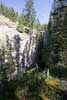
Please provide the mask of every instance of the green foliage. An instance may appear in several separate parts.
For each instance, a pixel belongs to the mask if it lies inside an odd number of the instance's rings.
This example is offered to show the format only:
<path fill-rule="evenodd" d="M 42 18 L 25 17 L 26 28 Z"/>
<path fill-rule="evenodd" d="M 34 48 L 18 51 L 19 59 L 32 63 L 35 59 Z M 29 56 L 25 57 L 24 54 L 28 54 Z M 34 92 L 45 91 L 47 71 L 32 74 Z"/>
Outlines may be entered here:
<path fill-rule="evenodd" d="M 35 69 L 31 69 L 27 71 L 19 73 L 18 74 L 16 78 L 16 80 L 12 80 L 8 81 L 7 76 L 5 73 L 6 71 L 6 69 L 2 70 L 3 73 L 1 75 L 2 77 L 0 81 L 1 81 L 0 89 L 1 97 L 0 95 L 0 100 L 11 100 L 9 99 L 14 100 L 26 100 L 24 99 L 31 100 L 44 100 L 48 99 L 55 100 L 59 100 L 60 98 L 59 94 L 56 94 L 57 91 L 54 89 L 53 91 L 53 89 L 49 87 L 49 85 L 52 86 L 59 86 L 57 85 L 58 83 L 56 82 L 60 82 L 58 80 L 51 77 L 49 79 L 49 76 L 46 80 L 46 77 L 44 73 L 40 72 L 39 72 Z M 50 82 L 52 79 L 52 83 Z M 4 90 L 4 95 L 3 93 Z M 59 89 L 58 87 L 57 89 Z"/>
<path fill-rule="evenodd" d="M 3 49 L 0 51 L 0 100 L 7 100 L 11 99 L 15 100 L 15 93 L 16 83 L 14 82 L 15 80 L 12 81 L 11 78 L 12 80 L 12 72 L 16 71 L 15 70 L 14 62 L 12 56 L 11 57 L 11 52 L 9 51 L 9 47 L 7 51 L 6 52 L 5 48 L 1 48 Z M 4 61 L 7 59 L 7 62 Z M 5 55 L 6 55 L 6 56 L 5 57 Z"/>
<path fill-rule="evenodd" d="M 53 68 L 53 67 L 57 67 L 59 71 L 59 66 L 66 67 L 67 67 L 67 27 L 66 29 L 67 25 L 67 18 L 66 20 L 67 16 L 67 5 L 65 1 L 66 0 L 59 0 L 57 1 L 55 0 L 53 4 L 53 6 L 50 17 L 48 27 L 48 33 L 46 39 L 45 45 L 44 48 L 43 59 L 45 62 L 45 64 Z"/>
<path fill-rule="evenodd" d="M 19 18 L 18 25 L 17 26 L 17 30 L 22 33 L 23 31 L 23 30 L 25 23 L 25 19 L 23 15 L 22 14 Z"/>
<path fill-rule="evenodd" d="M 18 13 L 14 11 L 14 9 L 13 8 L 9 8 L 4 5 L 1 3 L 0 6 L 0 14 L 4 15 L 4 16 L 9 18 L 10 19 L 14 22 L 16 22 L 18 17 Z"/>
<path fill-rule="evenodd" d="M 20 15 L 19 21 L 17 26 L 17 30 L 22 33 L 23 32 L 28 33 L 28 35 L 31 31 L 32 30 L 28 27 L 24 27 L 26 26 L 26 21 L 23 15 L 21 17 Z"/>
<path fill-rule="evenodd" d="M 26 0 L 26 3 L 24 11 L 24 15 L 26 22 L 26 24 L 27 26 L 32 28 L 35 21 L 35 17 L 36 17 L 35 13 L 34 4 L 33 0 Z"/>
<path fill-rule="evenodd" d="M 50 68 L 50 72 L 53 77 L 55 77 L 64 78 L 64 80 L 67 76 L 67 68 L 65 66 L 65 68 L 61 66 L 57 67 L 54 67 Z"/>
<path fill-rule="evenodd" d="M 11 76 L 12 72 L 14 72 L 16 64 L 16 59 L 13 58 L 12 53 L 11 53 L 14 48 L 12 49 L 10 42 L 7 36 L 7 48 L 2 47 L 1 51 L 0 52 L 0 100 L 26 100 L 24 99 L 31 100 L 45 100 L 46 98 L 46 97 L 52 100 L 60 100 L 60 97 L 57 93 L 56 95 L 57 90 L 61 87 L 61 84 L 58 84 L 56 79 L 53 78 L 53 79 L 46 78 L 46 77 L 45 73 L 41 72 L 35 69 L 36 70 L 31 69 L 24 72 L 17 73 L 17 78 L 16 76 L 14 80 L 10 80 L 12 79 Z M 66 0 L 58 0 L 57 3 L 59 5 L 56 5 L 56 0 L 55 0 L 54 5 L 55 6 L 52 11 L 51 14 L 48 26 L 48 34 L 45 35 L 47 35 L 45 38 L 44 34 L 41 34 L 37 44 L 36 52 L 37 54 L 36 61 L 40 70 L 40 71 L 42 70 L 43 71 L 46 66 L 46 68 L 49 67 L 50 69 L 51 76 L 52 75 L 57 77 L 64 77 L 65 79 L 65 75 L 67 78 L 67 6 L 65 2 L 64 1 Z M 47 32 L 47 25 L 40 25 L 40 23 L 38 19 L 36 23 L 35 20 L 35 11 L 33 5 L 33 0 L 26 0 L 26 6 L 22 15 L 20 16 L 17 28 L 18 31 L 23 32 L 24 30 L 23 30 L 24 26 L 26 26 L 31 28 L 35 27 L 39 31 L 43 30 L 42 31 L 46 30 Z M 9 17 L 12 21 L 16 21 L 17 15 L 14 10 L 13 8 L 8 8 L 6 7 L 2 4 L 0 4 L 0 13 L 6 16 L 7 17 Z M 19 44 L 18 48 L 18 52 L 19 52 L 20 46 Z M 17 64 L 18 69 L 19 68 L 19 64 Z M 8 79 L 8 74 L 10 74 L 10 76 Z M 19 55 L 18 57 L 18 62 L 19 60 Z M 7 62 L 4 61 L 7 59 Z M 29 31 L 27 30 L 25 30 L 25 31 Z M 59 87 L 56 87 L 57 86 Z"/>
<path fill-rule="evenodd" d="M 43 76 L 41 74 L 35 70 L 31 71 L 30 71 L 23 73 L 22 74 L 20 78 L 19 76 L 20 80 L 19 78 L 20 85 L 23 89 L 24 86 L 26 88 L 27 86 L 28 92 L 29 92 L 33 94 L 39 94 L 43 91 L 44 87 L 44 83 L 41 82 L 44 82 Z M 37 86 L 37 84 L 38 84 L 38 85 Z"/>
<path fill-rule="evenodd" d="M 49 89 L 47 84 L 46 83 L 46 77 L 43 73 L 39 72 L 36 70 L 30 70 L 28 71 L 27 71 L 23 73 L 19 73 L 18 80 L 18 84 L 20 84 L 20 85 L 17 89 L 16 93 L 19 98 L 21 98 L 20 100 L 22 100 L 23 99 L 24 100 L 23 98 L 27 98 L 29 100 L 46 100 L 46 97 L 51 99 L 52 100 L 56 100 L 57 99 L 58 100 L 59 97 L 57 97 L 59 96 L 54 93 L 56 92 Z"/>
<path fill-rule="evenodd" d="M 19 18 L 19 20 L 17 28 L 18 31 L 23 32 L 23 28 L 24 26 L 28 27 L 33 28 L 35 22 L 36 16 L 34 7 L 34 3 L 33 0 L 26 0 L 26 2 L 25 9 L 24 9 L 22 14 Z"/>

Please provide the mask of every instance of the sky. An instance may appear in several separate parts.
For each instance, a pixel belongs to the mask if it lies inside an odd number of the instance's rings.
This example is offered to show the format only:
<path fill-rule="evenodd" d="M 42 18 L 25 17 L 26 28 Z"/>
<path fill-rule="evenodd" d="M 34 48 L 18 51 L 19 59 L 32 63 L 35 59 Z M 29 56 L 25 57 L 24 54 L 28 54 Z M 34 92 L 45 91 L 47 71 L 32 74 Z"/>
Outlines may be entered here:
<path fill-rule="evenodd" d="M 36 12 L 37 16 L 41 23 L 46 23 L 44 24 L 48 23 L 49 19 L 49 17 L 52 5 L 53 1 L 54 0 L 34 0 L 34 5 Z M 25 6 L 25 0 L 0 0 L 0 2 L 1 2 L 7 6 L 9 7 L 13 7 L 16 11 L 18 11 L 19 14 L 21 14 L 23 9 Z"/>

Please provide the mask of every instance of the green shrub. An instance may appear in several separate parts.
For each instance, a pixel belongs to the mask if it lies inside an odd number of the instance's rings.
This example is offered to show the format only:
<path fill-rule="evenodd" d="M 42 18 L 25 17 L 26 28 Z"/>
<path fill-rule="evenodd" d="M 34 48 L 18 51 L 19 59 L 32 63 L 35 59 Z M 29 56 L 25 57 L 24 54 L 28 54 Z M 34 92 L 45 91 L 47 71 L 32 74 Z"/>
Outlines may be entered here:
<path fill-rule="evenodd" d="M 58 97 L 59 99 L 59 95 L 56 94 L 56 91 L 51 90 L 46 83 L 46 78 L 45 74 L 42 73 L 35 70 L 30 71 L 32 70 L 28 71 L 24 72 L 26 73 L 20 73 L 17 78 L 18 78 L 18 85 L 19 83 L 18 87 L 19 86 L 16 92 L 19 97 L 29 98 L 26 100 L 46 100 L 46 97 L 51 99 L 52 100 L 59 100 Z"/>
<path fill-rule="evenodd" d="M 67 78 L 67 68 L 65 67 L 52 67 L 51 69 L 50 67 L 50 72 L 52 76 L 60 78 Z"/>

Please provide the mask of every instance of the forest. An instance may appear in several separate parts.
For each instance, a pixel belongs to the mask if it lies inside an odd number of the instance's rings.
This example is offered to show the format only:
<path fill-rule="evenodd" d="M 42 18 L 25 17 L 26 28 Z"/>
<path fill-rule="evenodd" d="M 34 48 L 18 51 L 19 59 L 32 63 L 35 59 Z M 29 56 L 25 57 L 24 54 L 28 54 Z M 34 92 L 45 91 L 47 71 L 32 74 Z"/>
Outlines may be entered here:
<path fill-rule="evenodd" d="M 49 21 L 48 24 L 41 24 L 37 16 L 36 10 L 34 6 L 34 0 L 26 0 L 25 4 L 25 8 L 23 10 L 21 15 L 20 15 L 12 8 L 7 7 L 2 3 L 0 3 L 0 15 L 2 15 L 10 19 L 12 22 L 17 23 L 17 25 L 16 30 L 18 34 L 22 34 L 20 35 L 15 35 L 13 41 L 14 41 L 14 45 L 11 44 L 11 41 L 7 35 L 6 38 L 6 47 L 2 45 L 1 47 L 0 45 L 0 100 L 67 100 L 67 0 L 54 0 L 50 13 Z M 24 48 L 23 52 L 21 51 L 20 53 L 21 45 L 21 40 L 20 36 L 24 35 L 24 33 L 28 35 L 30 38 L 29 37 L 29 42 L 27 41 Z M 15 52 L 15 54 L 13 57 L 13 52 Z M 33 33 L 35 35 L 30 35 Z M 20 59 L 21 57 L 21 61 Z M 16 71 L 16 75 L 15 73 Z"/>

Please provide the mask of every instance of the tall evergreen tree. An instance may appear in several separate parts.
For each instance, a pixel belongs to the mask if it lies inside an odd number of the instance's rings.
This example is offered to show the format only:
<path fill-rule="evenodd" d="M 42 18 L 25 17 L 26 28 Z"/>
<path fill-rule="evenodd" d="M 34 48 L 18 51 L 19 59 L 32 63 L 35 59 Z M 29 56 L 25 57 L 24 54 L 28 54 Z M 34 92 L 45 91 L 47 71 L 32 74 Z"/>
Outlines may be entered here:
<path fill-rule="evenodd" d="M 26 22 L 26 23 L 29 27 L 33 27 L 33 26 L 35 19 L 35 13 L 34 4 L 33 0 L 26 0 L 26 3 L 24 11 L 24 15 Z"/>
<path fill-rule="evenodd" d="M 34 8 L 34 4 L 33 0 L 25 0 L 26 4 L 25 3 L 25 8 L 23 10 L 22 14 L 19 19 L 19 22 L 17 28 L 18 31 L 23 32 L 23 28 L 24 26 L 32 28 L 34 27 L 34 25 L 36 17 L 36 13 Z"/>
<path fill-rule="evenodd" d="M 48 39 L 48 42 L 47 40 L 49 54 L 48 58 L 51 64 L 56 65 L 57 64 L 59 66 L 67 66 L 66 60 L 67 58 L 67 44 L 66 46 L 67 40 L 67 35 L 66 31 L 67 31 L 66 27 L 67 21 L 66 22 L 67 10 L 67 2 L 66 4 L 67 1 L 65 0 L 54 0 L 54 1 L 51 13 L 49 22 L 48 27 L 49 32 L 48 30 L 48 37 L 47 35 Z"/>

